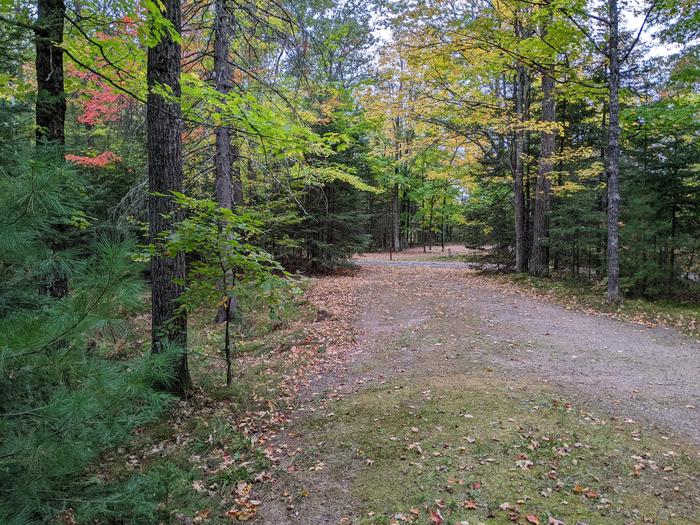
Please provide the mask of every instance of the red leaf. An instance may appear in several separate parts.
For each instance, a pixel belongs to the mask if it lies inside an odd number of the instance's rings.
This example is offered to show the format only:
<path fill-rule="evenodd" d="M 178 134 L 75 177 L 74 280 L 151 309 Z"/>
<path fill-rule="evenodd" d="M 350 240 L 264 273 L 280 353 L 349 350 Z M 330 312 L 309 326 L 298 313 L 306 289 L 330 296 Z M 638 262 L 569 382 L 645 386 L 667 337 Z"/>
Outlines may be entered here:
<path fill-rule="evenodd" d="M 87 167 L 99 168 L 104 167 L 110 164 L 121 161 L 121 157 L 110 151 L 106 151 L 94 157 L 81 156 L 70 154 L 65 155 L 66 160 L 70 161 L 76 164 Z"/>

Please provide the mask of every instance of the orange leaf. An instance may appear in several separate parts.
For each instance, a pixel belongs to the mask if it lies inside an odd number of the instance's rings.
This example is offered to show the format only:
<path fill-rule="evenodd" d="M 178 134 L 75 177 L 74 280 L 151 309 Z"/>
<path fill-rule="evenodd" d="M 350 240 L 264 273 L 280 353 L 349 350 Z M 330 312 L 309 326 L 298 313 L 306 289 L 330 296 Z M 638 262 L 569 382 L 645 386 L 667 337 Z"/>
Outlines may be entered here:
<path fill-rule="evenodd" d="M 588 489 L 589 488 L 585 488 L 579 484 L 576 484 L 572 490 L 575 494 L 581 494 L 585 493 Z"/>

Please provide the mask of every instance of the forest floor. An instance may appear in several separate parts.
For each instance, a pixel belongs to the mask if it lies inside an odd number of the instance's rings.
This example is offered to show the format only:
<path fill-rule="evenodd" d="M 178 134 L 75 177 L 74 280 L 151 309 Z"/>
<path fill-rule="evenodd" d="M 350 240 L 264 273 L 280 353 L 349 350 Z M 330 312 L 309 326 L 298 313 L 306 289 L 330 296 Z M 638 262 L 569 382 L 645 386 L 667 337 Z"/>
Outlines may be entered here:
<path fill-rule="evenodd" d="M 316 304 L 325 315 L 315 320 L 318 325 L 338 323 L 355 334 L 356 343 L 332 354 L 331 366 L 321 367 L 298 393 L 298 405 L 285 427 L 270 443 L 276 463 L 270 483 L 261 484 L 256 522 L 269 524 L 414 523 L 634 524 L 651 523 L 700 524 L 700 341 L 650 321 L 638 324 L 566 305 L 525 292 L 508 280 L 480 274 L 457 263 L 423 264 L 420 253 L 396 262 L 372 255 L 361 257 L 357 275 L 316 279 Z"/>

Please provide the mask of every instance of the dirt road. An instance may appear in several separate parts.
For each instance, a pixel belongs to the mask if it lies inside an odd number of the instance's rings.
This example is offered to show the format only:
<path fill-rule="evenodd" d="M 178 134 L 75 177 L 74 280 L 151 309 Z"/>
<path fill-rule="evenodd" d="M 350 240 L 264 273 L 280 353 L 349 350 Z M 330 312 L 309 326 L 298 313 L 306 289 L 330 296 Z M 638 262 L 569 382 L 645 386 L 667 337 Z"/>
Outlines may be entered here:
<path fill-rule="evenodd" d="M 298 450 L 299 454 L 289 454 L 280 464 L 280 480 L 263 512 L 264 523 L 336 523 L 349 517 L 360 503 L 351 486 L 358 484 L 359 474 L 337 455 L 358 454 L 359 445 L 352 443 L 352 434 L 339 438 L 334 453 L 324 453 L 322 444 L 312 441 L 328 435 L 325 419 L 310 429 L 303 421 L 324 412 L 337 411 L 349 403 L 362 413 L 362 392 L 389 384 L 398 390 L 411 385 L 418 400 L 431 390 L 457 384 L 518 386 L 537 385 L 565 399 L 571 399 L 618 421 L 636 425 L 640 430 L 694 447 L 700 445 L 700 344 L 670 329 L 646 327 L 573 311 L 496 286 L 488 278 L 456 265 L 366 260 L 353 288 L 358 306 L 356 324 L 359 351 L 348 358 L 344 368 L 337 368 L 312 383 L 297 414 L 298 425 L 282 438 L 283 450 Z M 282 487 L 288 495 L 292 486 L 305 493 L 302 498 L 279 497 Z M 688 496 L 694 500 L 688 506 L 700 505 L 698 490 Z M 352 420 L 350 424 L 365 425 L 371 434 L 372 423 Z M 691 487 L 697 471 L 689 476 Z M 604 523 L 619 523 L 612 518 Z"/>
<path fill-rule="evenodd" d="M 420 323 L 422 332 L 429 338 L 445 338 L 450 342 L 444 349 L 426 346 L 426 336 L 414 342 L 418 351 L 447 355 L 458 346 L 470 347 L 479 354 L 471 362 L 490 363 L 503 369 L 505 374 L 527 377 L 577 391 L 590 400 L 624 416 L 638 418 L 682 434 L 700 446 L 700 344 L 671 329 L 661 327 L 653 329 L 605 317 L 567 310 L 559 306 L 494 287 L 487 279 L 469 272 L 441 271 L 446 267 L 459 268 L 460 263 L 367 261 L 365 271 L 383 284 L 366 288 L 368 308 L 363 313 L 361 332 L 370 341 L 375 339 L 376 331 L 400 332 L 407 324 Z M 469 365 L 463 360 L 454 360 L 449 365 L 453 371 Z M 393 275 L 390 290 L 385 287 L 387 271 Z M 413 270 L 402 275 L 403 268 Z"/>

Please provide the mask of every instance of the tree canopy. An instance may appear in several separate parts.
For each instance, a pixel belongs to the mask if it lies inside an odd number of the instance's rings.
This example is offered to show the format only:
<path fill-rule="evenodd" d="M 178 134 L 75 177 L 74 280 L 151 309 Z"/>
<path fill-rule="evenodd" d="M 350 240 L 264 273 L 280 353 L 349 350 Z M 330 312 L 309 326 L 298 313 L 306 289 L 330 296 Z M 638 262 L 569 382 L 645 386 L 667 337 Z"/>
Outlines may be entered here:
<path fill-rule="evenodd" d="M 188 315 L 206 310 L 226 333 L 223 345 L 230 384 L 232 338 L 244 323 L 239 311 L 252 295 L 270 305 L 298 289 L 298 275 L 324 273 L 351 267 L 354 254 L 367 251 L 438 250 L 453 242 L 480 249 L 480 261 L 541 277 L 573 277 L 605 285 L 609 302 L 617 305 L 626 297 L 696 301 L 700 267 L 700 22 L 696 0 L 604 0 L 485 1 L 427 0 L 368 2 L 361 0 L 288 0 L 137 1 L 3 0 L 0 18 L 0 273 L 0 522 L 41 523 L 72 504 L 85 487 L 80 475 L 104 450 L 124 442 L 136 426 L 158 418 L 193 387 L 188 369 Z M 149 303 L 150 336 L 137 351 L 118 356 L 113 345 Z"/>

